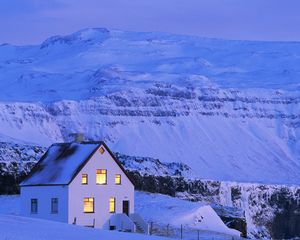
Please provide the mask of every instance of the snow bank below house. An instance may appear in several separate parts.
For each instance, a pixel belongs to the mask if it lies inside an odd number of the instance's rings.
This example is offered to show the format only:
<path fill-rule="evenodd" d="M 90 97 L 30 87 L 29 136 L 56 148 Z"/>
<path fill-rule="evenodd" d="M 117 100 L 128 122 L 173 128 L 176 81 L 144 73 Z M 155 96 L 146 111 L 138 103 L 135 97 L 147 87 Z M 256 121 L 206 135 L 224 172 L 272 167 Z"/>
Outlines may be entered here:
<path fill-rule="evenodd" d="M 71 225 L 63 223 L 56 222 L 37 219 L 27 218 L 18 216 L 8 215 L 0 215 L 0 240 L 81 240 L 85 239 L 92 240 L 100 240 L 98 239 L 107 240 L 105 239 L 114 240 L 166 240 L 169 238 L 149 236 L 140 234 L 130 233 L 124 233 L 113 231 L 109 231 L 89 228 Z"/>
<path fill-rule="evenodd" d="M 140 214 L 147 222 L 153 222 L 159 225 L 164 226 L 169 224 L 177 229 L 182 224 L 185 229 L 197 229 L 201 230 L 200 235 L 202 239 L 230 239 L 234 236 L 239 236 L 239 232 L 228 228 L 221 220 L 211 207 L 198 202 L 191 202 L 171 197 L 166 195 L 141 192 L 135 192 L 135 212 Z M 20 199 L 18 195 L 12 196 L 0 196 L 0 240 L 11 240 L 28 239 L 33 240 L 37 239 L 42 240 L 60 240 L 64 240 L 68 239 L 77 240 L 85 238 L 91 240 L 96 239 L 106 239 L 115 240 L 113 239 L 124 240 L 128 239 L 132 240 L 137 239 L 141 240 L 148 239 L 166 239 L 164 238 L 152 238 L 143 235 L 135 234 L 123 235 L 117 232 L 109 232 L 81 227 L 43 220 L 26 218 L 22 217 L 14 216 L 20 214 Z M 196 235 L 191 234 L 193 240 Z"/>

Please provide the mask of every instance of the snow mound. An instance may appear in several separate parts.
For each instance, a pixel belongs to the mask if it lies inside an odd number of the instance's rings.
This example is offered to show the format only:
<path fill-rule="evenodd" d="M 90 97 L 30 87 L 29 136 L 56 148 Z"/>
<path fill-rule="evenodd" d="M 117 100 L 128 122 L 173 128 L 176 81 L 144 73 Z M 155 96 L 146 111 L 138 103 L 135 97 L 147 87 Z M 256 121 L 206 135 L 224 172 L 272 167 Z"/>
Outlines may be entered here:
<path fill-rule="evenodd" d="M 236 230 L 228 228 L 212 208 L 211 206 L 201 206 L 201 207 L 182 217 L 183 218 L 176 219 L 176 222 L 180 222 L 184 223 L 189 226 L 200 230 L 214 231 L 232 235 L 240 236 L 240 232 Z"/>
<path fill-rule="evenodd" d="M 136 206 L 135 207 L 137 212 L 144 218 L 148 221 L 156 222 L 163 224 L 169 224 L 172 226 L 179 227 L 182 225 L 192 228 L 207 231 L 220 233 L 229 235 L 240 236 L 240 232 L 236 230 L 228 228 L 222 221 L 213 209 L 209 206 L 203 203 L 199 202 L 191 202 L 168 196 L 160 194 L 153 194 L 142 192 L 136 192 L 135 195 L 136 200 L 135 202 Z M 154 213 L 161 213 L 159 214 L 152 214 Z"/>

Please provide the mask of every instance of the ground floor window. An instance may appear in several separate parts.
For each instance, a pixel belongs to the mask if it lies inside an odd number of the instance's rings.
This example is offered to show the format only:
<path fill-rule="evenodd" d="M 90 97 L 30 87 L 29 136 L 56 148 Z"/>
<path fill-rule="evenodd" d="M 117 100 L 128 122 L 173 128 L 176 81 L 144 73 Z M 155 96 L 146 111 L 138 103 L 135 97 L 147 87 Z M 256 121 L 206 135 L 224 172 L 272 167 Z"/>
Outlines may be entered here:
<path fill-rule="evenodd" d="M 94 213 L 94 198 L 86 197 L 88 198 L 84 198 L 84 213 Z"/>
<path fill-rule="evenodd" d="M 52 198 L 51 201 L 51 213 L 54 214 L 58 213 L 58 198 Z"/>
<path fill-rule="evenodd" d="M 31 199 L 31 214 L 37 214 L 38 212 L 38 200 L 36 199 Z"/>
<path fill-rule="evenodd" d="M 115 213 L 115 198 L 111 197 L 109 201 L 109 212 L 111 213 Z"/>

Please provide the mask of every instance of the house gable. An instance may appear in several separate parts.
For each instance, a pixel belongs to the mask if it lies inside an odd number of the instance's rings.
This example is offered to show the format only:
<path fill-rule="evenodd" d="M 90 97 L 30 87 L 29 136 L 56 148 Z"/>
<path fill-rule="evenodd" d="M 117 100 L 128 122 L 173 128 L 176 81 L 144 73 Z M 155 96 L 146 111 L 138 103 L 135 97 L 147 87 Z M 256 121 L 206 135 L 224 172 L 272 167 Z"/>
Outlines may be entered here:
<path fill-rule="evenodd" d="M 105 144 L 101 144 L 90 158 L 78 171 L 68 186 L 69 196 L 69 217 L 68 217 L 70 224 L 76 220 L 78 225 L 91 226 L 95 223 L 95 225 L 100 227 L 104 225 L 112 215 L 116 213 L 118 214 L 123 213 L 123 202 L 128 202 L 130 213 L 134 213 L 134 186 L 130 178 L 122 166 L 118 164 L 118 160 L 113 155 Z M 85 203 L 86 200 L 93 203 L 91 208 L 88 203 L 89 209 L 85 209 L 86 204 Z M 111 200 L 114 199 L 114 211 L 111 211 Z M 120 177 L 120 183 L 116 182 L 116 176 Z"/>
<path fill-rule="evenodd" d="M 99 151 L 102 146 L 107 152 L 108 152 L 112 159 L 118 166 L 120 169 L 125 175 L 132 184 L 133 186 L 135 185 L 133 180 L 124 168 L 120 161 L 118 160 L 108 147 L 102 140 L 99 144 L 98 148 L 90 155 L 88 159 L 86 159 L 81 166 L 77 169 L 75 174 L 74 174 L 72 178 L 69 182 L 68 184 L 70 184 L 74 179 L 81 171 L 90 160 L 93 156 L 94 154 L 98 154 Z"/>

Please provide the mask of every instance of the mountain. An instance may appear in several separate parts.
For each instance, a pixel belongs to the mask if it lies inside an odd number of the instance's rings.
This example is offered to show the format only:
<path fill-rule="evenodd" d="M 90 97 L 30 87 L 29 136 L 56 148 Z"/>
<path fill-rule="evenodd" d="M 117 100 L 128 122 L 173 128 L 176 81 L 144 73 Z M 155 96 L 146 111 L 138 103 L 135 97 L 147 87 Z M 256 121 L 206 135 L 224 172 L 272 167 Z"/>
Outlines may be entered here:
<path fill-rule="evenodd" d="M 114 150 L 128 155 L 158 158 L 164 162 L 176 162 L 187 164 L 199 178 L 230 181 L 290 184 L 300 184 L 300 81 L 300 42 L 267 42 L 235 41 L 158 33 L 136 33 L 96 28 L 82 30 L 67 36 L 56 36 L 48 39 L 39 45 L 29 46 L 15 46 L 4 44 L 0 46 L 0 129 L 1 141 L 48 147 L 52 142 L 69 141 L 69 133 L 83 132 L 88 140 L 103 139 Z"/>

